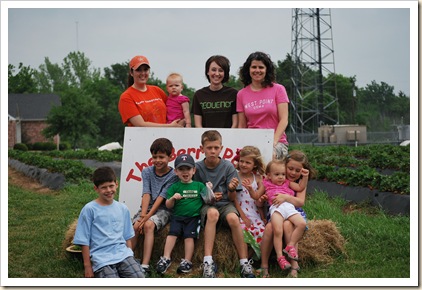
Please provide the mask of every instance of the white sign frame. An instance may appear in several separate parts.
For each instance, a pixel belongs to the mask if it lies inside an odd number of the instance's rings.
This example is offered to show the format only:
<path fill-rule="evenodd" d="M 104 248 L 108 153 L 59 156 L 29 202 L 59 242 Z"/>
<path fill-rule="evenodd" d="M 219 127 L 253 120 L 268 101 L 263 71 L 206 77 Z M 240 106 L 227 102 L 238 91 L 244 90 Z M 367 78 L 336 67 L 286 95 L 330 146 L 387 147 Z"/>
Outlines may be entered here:
<path fill-rule="evenodd" d="M 141 203 L 142 193 L 142 182 L 141 173 L 144 168 L 152 165 L 151 158 L 150 147 L 154 140 L 162 137 L 167 138 L 173 143 L 174 151 L 169 165 L 174 169 L 174 160 L 176 156 L 185 153 L 189 154 L 194 158 L 195 162 L 201 160 L 206 157 L 200 149 L 201 141 L 201 135 L 208 130 L 218 130 L 222 136 L 223 150 L 220 157 L 231 161 L 236 154 L 236 150 L 248 145 L 259 147 L 265 163 L 269 162 L 272 159 L 274 130 L 268 129 L 235 129 L 191 128 L 163 128 L 141 127 L 126 127 L 123 146 L 123 151 L 121 173 L 120 181 L 119 202 L 125 203 L 129 209 L 132 216 L 137 213 Z"/>

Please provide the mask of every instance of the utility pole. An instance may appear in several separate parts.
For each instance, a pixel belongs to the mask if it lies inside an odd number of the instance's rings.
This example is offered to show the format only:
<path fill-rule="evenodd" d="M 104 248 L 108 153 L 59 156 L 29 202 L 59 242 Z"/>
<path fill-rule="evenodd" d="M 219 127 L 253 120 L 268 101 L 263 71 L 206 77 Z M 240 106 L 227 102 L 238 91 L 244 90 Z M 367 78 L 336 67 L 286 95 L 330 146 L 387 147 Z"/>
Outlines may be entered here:
<path fill-rule="evenodd" d="M 310 133 L 314 133 L 322 125 L 339 124 L 339 113 L 335 75 L 334 54 L 331 21 L 331 13 L 330 9 L 302 9 L 294 8 L 292 12 L 292 52 L 293 68 L 292 77 L 293 91 L 290 97 L 291 105 L 294 111 L 290 111 L 291 116 L 290 127 L 297 142 L 303 143 L 299 134 Z"/>

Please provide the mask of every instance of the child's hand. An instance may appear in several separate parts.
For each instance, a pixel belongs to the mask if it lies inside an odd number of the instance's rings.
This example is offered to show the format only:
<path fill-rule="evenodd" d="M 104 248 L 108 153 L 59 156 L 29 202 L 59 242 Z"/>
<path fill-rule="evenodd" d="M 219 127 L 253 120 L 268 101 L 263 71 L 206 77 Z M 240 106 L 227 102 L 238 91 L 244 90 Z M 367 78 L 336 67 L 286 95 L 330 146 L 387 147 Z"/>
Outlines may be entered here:
<path fill-rule="evenodd" d="M 94 274 L 93 271 L 92 266 L 88 266 L 86 267 L 85 268 L 84 273 L 84 277 L 87 278 L 94 278 Z"/>
<path fill-rule="evenodd" d="M 218 201 L 222 199 L 223 195 L 223 193 L 221 192 L 214 192 L 215 197 L 215 201 Z"/>
<path fill-rule="evenodd" d="M 250 179 L 246 178 L 247 179 L 243 179 L 241 185 L 242 183 L 242 187 L 243 185 L 249 192 L 253 190 Z"/>
<path fill-rule="evenodd" d="M 242 217 L 242 219 L 244 223 L 247 228 L 250 228 L 252 224 L 251 220 L 245 216 L 243 219 Z"/>
<path fill-rule="evenodd" d="M 284 194 L 276 194 L 272 201 L 273 205 L 278 206 L 287 200 L 286 197 L 288 195 Z"/>
<path fill-rule="evenodd" d="M 268 200 L 268 196 L 265 194 L 264 194 L 260 196 L 258 200 L 259 203 L 263 203 Z"/>
<path fill-rule="evenodd" d="M 239 181 L 238 178 L 234 177 L 236 178 L 233 178 L 230 182 L 228 186 L 228 190 L 231 191 L 235 191 L 238 185 L 239 185 Z"/>
<path fill-rule="evenodd" d="M 302 168 L 301 172 L 302 176 L 308 176 L 309 174 L 309 170 L 304 168 Z"/>
<path fill-rule="evenodd" d="M 179 200 L 183 198 L 183 197 L 180 193 L 176 193 L 173 195 L 173 199 L 174 198 L 177 200 Z"/>

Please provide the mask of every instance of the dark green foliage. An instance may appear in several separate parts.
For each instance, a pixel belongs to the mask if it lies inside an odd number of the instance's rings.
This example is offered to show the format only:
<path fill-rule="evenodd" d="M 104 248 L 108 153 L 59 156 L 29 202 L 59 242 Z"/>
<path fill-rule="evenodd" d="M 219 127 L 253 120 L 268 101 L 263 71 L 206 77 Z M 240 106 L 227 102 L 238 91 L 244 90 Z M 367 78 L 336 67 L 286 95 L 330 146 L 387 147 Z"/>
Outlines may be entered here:
<path fill-rule="evenodd" d="M 57 145 L 52 142 L 36 142 L 32 145 L 32 149 L 31 150 L 48 151 L 55 150 L 57 149 Z"/>
<path fill-rule="evenodd" d="M 307 155 L 312 166 L 318 171 L 317 178 L 319 180 L 331 181 L 350 186 L 362 186 L 380 190 L 381 191 L 392 192 L 402 194 L 410 194 L 410 146 L 384 145 L 375 144 L 355 147 L 347 146 L 328 146 L 320 147 L 305 145 L 292 145 L 289 150 L 296 149 L 304 151 Z M 387 169 L 387 173 L 382 172 Z"/>
<path fill-rule="evenodd" d="M 23 143 L 16 143 L 13 148 L 15 150 L 24 151 L 28 151 L 28 149 L 27 145 L 26 145 Z"/>

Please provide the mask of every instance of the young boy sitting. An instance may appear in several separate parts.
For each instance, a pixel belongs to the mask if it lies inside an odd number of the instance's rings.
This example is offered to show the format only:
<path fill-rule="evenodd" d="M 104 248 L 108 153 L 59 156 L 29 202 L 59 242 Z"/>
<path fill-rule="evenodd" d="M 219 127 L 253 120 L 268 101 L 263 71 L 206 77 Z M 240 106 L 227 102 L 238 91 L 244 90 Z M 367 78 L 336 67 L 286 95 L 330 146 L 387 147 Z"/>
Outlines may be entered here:
<path fill-rule="evenodd" d="M 135 231 L 135 235 L 132 239 L 132 243 L 133 249 L 135 249 L 139 235 L 144 233 L 144 242 L 142 256 L 142 268 L 147 277 L 150 275 L 149 263 L 151 258 L 154 242 L 154 236 L 155 232 L 161 230 L 168 223 L 171 213 L 166 207 L 165 204 L 167 189 L 173 184 L 178 181 L 178 177 L 176 176 L 174 171 L 168 164 L 171 158 L 173 147 L 172 142 L 165 138 L 158 138 L 151 145 L 150 150 L 153 166 L 147 167 L 142 171 L 143 189 L 142 199 L 139 211 L 133 218 L 133 227 Z"/>
<path fill-rule="evenodd" d="M 93 176 L 94 189 L 98 194 L 98 198 L 86 204 L 82 209 L 79 216 L 77 226 L 74 237 L 74 244 L 81 246 L 84 266 L 84 277 L 89 278 L 95 277 L 98 278 L 145 278 L 139 263 L 134 259 L 131 247 L 131 239 L 134 235 L 134 231 L 131 224 L 130 214 L 127 206 L 114 200 L 115 195 L 118 185 L 114 171 L 109 167 L 100 167 L 94 171 Z"/>
<path fill-rule="evenodd" d="M 221 134 L 215 130 L 204 131 L 201 137 L 201 144 L 200 148 L 205 155 L 205 159 L 196 163 L 196 172 L 194 176 L 194 180 L 204 183 L 210 182 L 212 183 L 216 201 L 214 205 L 203 205 L 201 212 L 201 224 L 204 228 L 204 238 L 205 242 L 204 249 L 203 278 L 214 278 L 217 268 L 216 264 L 213 260 L 212 255 L 217 227 L 222 224 L 230 227 L 234 244 L 240 261 L 241 271 L 241 277 L 250 278 L 254 278 L 253 269 L 248 260 L 248 249 L 243 237 L 243 233 L 239 219 L 239 214 L 234 204 L 237 192 L 242 190 L 236 170 L 229 160 L 221 159 L 220 154 L 223 148 Z"/>
<path fill-rule="evenodd" d="M 194 239 L 198 238 L 200 222 L 200 213 L 203 203 L 201 193 L 206 189 L 205 184 L 192 180 L 195 170 L 195 162 L 191 155 L 181 154 L 175 159 L 175 174 L 179 177 L 179 181 L 171 186 L 167 192 L 167 198 L 166 205 L 168 209 L 173 209 L 173 214 L 170 223 L 170 229 L 166 241 L 163 255 L 158 262 L 156 267 L 157 273 L 164 274 L 171 264 L 171 253 L 176 243 L 178 236 L 184 236 L 185 256 L 182 260 L 177 270 L 178 273 L 189 273 L 192 269 L 192 258 L 194 251 Z"/>

